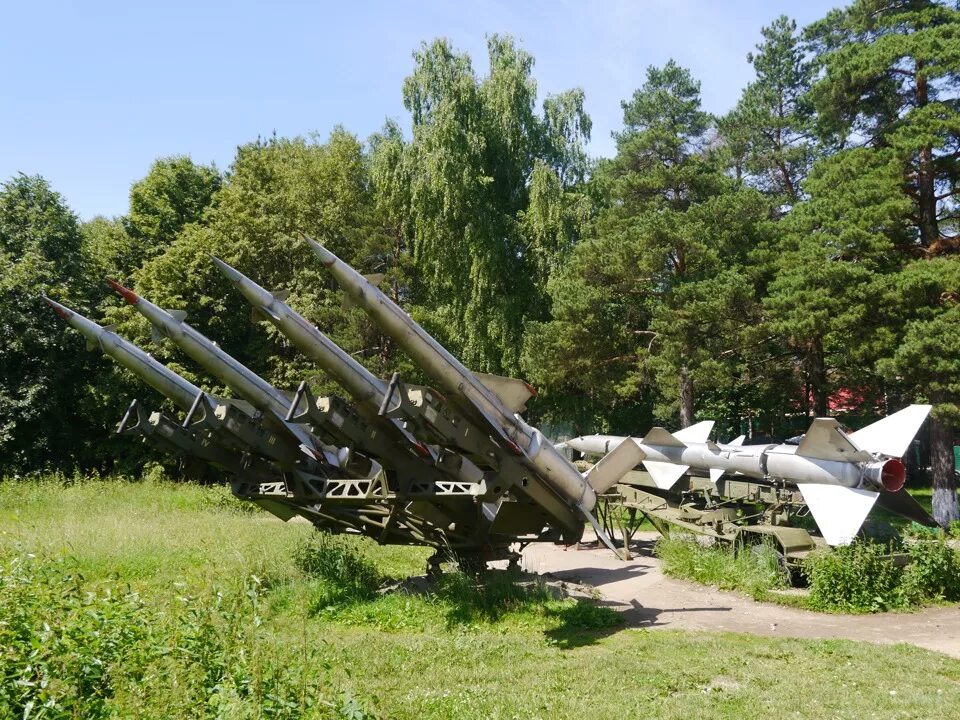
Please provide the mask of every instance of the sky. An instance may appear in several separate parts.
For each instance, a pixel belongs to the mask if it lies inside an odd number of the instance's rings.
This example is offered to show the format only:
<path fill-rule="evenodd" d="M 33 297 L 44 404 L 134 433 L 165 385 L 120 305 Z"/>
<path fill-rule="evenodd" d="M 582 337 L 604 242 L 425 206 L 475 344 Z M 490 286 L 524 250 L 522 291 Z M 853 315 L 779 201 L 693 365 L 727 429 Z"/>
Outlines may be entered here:
<path fill-rule="evenodd" d="M 595 156 L 610 156 L 615 150 L 611 134 L 621 126 L 621 102 L 643 84 L 646 68 L 673 58 L 702 82 L 703 109 L 720 114 L 732 108 L 753 72 L 745 57 L 761 39 L 760 28 L 785 13 L 803 26 L 819 18 L 841 0 L 596 0 L 531 0 L 347 2 L 166 1 L 66 2 L 0 0 L 0 67 L 6 68 L 0 86 L 0 183 L 20 172 L 43 175 L 82 219 L 126 214 L 130 185 L 143 177 L 156 157 L 182 154 L 227 170 L 237 146 L 274 133 L 283 136 L 326 134 L 339 123 L 364 140 L 391 117 L 410 127 L 401 94 L 402 81 L 413 68 L 412 52 L 423 42 L 442 35 L 471 56 L 477 74 L 486 74 L 486 37 L 491 33 L 512 34 L 533 57 L 540 98 L 573 87 L 582 87 L 594 126 L 589 150 Z"/>

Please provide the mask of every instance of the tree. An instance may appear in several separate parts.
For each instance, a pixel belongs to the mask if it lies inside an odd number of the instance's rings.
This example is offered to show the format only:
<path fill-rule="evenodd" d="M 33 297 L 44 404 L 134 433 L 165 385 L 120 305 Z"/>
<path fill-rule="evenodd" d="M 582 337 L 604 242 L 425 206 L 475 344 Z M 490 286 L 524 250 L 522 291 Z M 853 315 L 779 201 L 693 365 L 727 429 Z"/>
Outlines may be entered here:
<path fill-rule="evenodd" d="M 791 205 L 801 200 L 802 183 L 808 172 L 816 152 L 813 134 L 813 115 L 808 96 L 813 71 L 797 32 L 796 23 L 785 16 L 781 16 L 761 30 L 765 41 L 746 57 L 756 71 L 756 79 L 746 87 L 735 109 L 719 122 L 720 134 L 732 150 L 738 175 L 744 175 L 751 184 Z"/>
<path fill-rule="evenodd" d="M 143 260 L 142 246 L 128 234 L 123 218 L 109 218 L 98 216 L 81 225 L 83 240 L 83 253 L 88 261 L 91 274 L 96 278 L 110 277 L 125 281 Z"/>
<path fill-rule="evenodd" d="M 646 82 L 624 106 L 624 130 L 617 135 L 618 156 L 600 165 L 591 183 L 603 206 L 564 267 L 550 278 L 554 321 L 529 325 L 525 362 L 546 380 L 578 386 L 593 397 L 644 404 L 640 397 L 650 387 L 659 403 L 656 413 L 665 419 L 678 412 L 682 426 L 692 423 L 698 382 L 705 388 L 729 387 L 731 350 L 747 324 L 755 302 L 753 288 L 741 272 L 749 249 L 758 242 L 758 232 L 769 213 L 769 203 L 757 192 L 742 188 L 724 173 L 717 157 L 706 148 L 711 117 L 700 109 L 699 84 L 672 60 L 662 68 L 649 68 Z"/>
<path fill-rule="evenodd" d="M 139 245 L 139 259 L 143 260 L 159 251 L 174 239 L 187 224 L 198 222 L 223 181 L 215 167 L 196 164 L 188 157 L 182 155 L 156 159 L 144 179 L 133 184 L 130 191 L 130 210 L 125 222 L 127 232 Z"/>
<path fill-rule="evenodd" d="M 241 146 L 224 183 L 200 223 L 188 224 L 165 250 L 145 263 L 134 275 L 135 289 L 157 305 L 189 311 L 188 322 L 279 388 L 291 389 L 304 379 L 312 380 L 321 391 L 336 390 L 326 376 L 289 346 L 269 323 L 251 324 L 249 307 L 215 268 L 208 255 L 214 253 L 265 287 L 291 291 L 288 301 L 350 351 L 357 351 L 365 361 L 376 363 L 382 359 L 376 351 L 378 334 L 370 329 L 359 311 L 344 313 L 339 293 L 301 236 L 308 233 L 347 261 L 364 267 L 368 257 L 379 255 L 389 240 L 376 221 L 363 148 L 354 136 L 337 128 L 325 143 L 316 138 L 272 138 Z M 112 314 L 126 334 L 143 344 L 149 342 L 149 327 L 130 308 L 119 308 Z M 215 380 L 191 370 L 181 353 L 164 344 L 155 353 L 180 373 L 219 391 Z"/>
<path fill-rule="evenodd" d="M 768 328 L 788 347 L 803 381 L 803 395 L 795 405 L 809 416 L 808 398 L 812 398 L 812 413 L 819 417 L 827 416 L 829 396 L 838 388 L 862 388 L 871 385 L 872 366 L 882 348 L 877 342 L 878 316 L 875 311 L 876 283 L 899 265 L 895 249 L 903 240 L 902 217 L 908 206 L 900 190 L 902 168 L 895 155 L 862 149 L 846 150 L 818 162 L 805 186 L 810 198 L 796 206 L 791 214 L 778 223 L 778 239 L 766 261 L 776 270 L 763 301 Z"/>
<path fill-rule="evenodd" d="M 822 135 L 840 145 L 860 145 L 900 164 L 897 193 L 906 202 L 900 219 L 903 230 L 895 250 L 906 277 L 922 271 L 914 267 L 914 257 L 926 262 L 948 253 L 954 263 L 960 244 L 956 230 L 956 196 L 960 165 L 960 102 L 960 12 L 950 4 L 928 0 L 857 0 L 848 8 L 834 11 L 805 31 L 811 48 L 817 53 L 816 65 L 820 73 L 810 92 Z M 935 515 L 942 524 L 958 518 L 955 475 L 946 459 L 949 454 L 957 421 L 950 380 L 942 382 L 904 365 L 919 347 L 930 347 L 915 334 L 920 327 L 940 333 L 944 322 L 930 315 L 953 315 L 954 309 L 949 294 L 936 298 L 920 294 L 921 305 L 913 307 L 898 335 L 905 349 L 900 351 L 894 342 L 880 366 L 888 371 L 888 378 L 895 383 L 902 372 L 914 380 L 909 386 L 935 403 L 931 426 Z M 950 339 L 937 335 L 947 348 Z"/>
<path fill-rule="evenodd" d="M 42 300 L 41 292 L 82 308 L 86 303 L 82 238 L 76 217 L 42 177 L 19 174 L 0 186 L 0 335 L 4 339 L 0 346 L 0 471 L 32 470 L 48 466 L 67 467 L 81 455 L 90 433 L 78 411 L 84 381 L 90 374 L 76 335 L 64 331 L 63 324 Z"/>
<path fill-rule="evenodd" d="M 413 269 L 406 292 L 414 313 L 457 352 L 467 364 L 481 371 L 518 371 L 524 322 L 546 316 L 548 303 L 541 282 L 556 256 L 570 248 L 576 233 L 576 202 L 565 193 L 582 180 L 588 168 L 583 143 L 589 137 L 590 121 L 583 109 L 583 93 L 572 91 L 544 100 L 542 116 L 536 112 L 536 84 L 532 77 L 533 58 L 505 37 L 493 36 L 488 40 L 489 76 L 478 80 L 467 55 L 456 53 L 445 39 L 425 45 L 415 55 L 416 67 L 404 83 L 404 103 L 412 118 L 412 139 L 405 143 L 395 125 L 389 125 L 374 142 L 373 178 L 398 246 L 410 248 Z"/>

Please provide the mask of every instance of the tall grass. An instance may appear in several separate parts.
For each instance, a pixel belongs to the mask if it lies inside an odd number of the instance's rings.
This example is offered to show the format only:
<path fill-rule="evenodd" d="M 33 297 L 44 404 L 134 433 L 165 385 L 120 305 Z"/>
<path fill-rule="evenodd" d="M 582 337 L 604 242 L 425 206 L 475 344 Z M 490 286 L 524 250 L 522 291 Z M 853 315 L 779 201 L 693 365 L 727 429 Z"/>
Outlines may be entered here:
<path fill-rule="evenodd" d="M 765 545 L 758 545 L 743 552 L 735 553 L 730 547 L 717 544 L 704 546 L 691 536 L 677 535 L 660 538 L 655 548 L 655 553 L 661 560 L 664 573 L 671 576 L 693 580 L 702 584 L 744 592 L 757 599 L 763 599 L 770 590 L 787 586 L 790 580 L 785 572 L 774 549 Z"/>

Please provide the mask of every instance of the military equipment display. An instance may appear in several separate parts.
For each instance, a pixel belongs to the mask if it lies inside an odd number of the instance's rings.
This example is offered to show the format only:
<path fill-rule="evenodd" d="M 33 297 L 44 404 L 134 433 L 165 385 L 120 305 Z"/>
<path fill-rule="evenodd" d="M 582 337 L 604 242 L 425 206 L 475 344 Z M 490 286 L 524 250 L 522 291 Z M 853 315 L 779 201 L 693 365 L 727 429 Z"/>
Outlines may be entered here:
<path fill-rule="evenodd" d="M 816 418 L 798 445 L 781 444 L 743 445 L 743 436 L 726 445 L 708 440 L 714 422 L 706 420 L 672 434 L 657 426 L 641 439 L 606 435 L 580 436 L 562 444 L 587 455 L 602 455 L 619 446 L 630 443 L 640 449 L 643 468 L 625 474 L 611 503 L 646 515 L 665 535 L 673 527 L 725 541 L 744 543 L 766 536 L 775 541 L 788 560 L 799 560 L 819 543 L 839 545 L 851 543 L 874 505 L 926 525 L 935 525 L 929 515 L 904 489 L 906 471 L 902 459 L 930 411 L 930 405 L 913 405 L 858 431 L 849 433 L 833 418 Z M 794 522 L 809 514 L 819 530 L 822 541 Z"/>
<path fill-rule="evenodd" d="M 154 341 L 168 339 L 209 374 L 230 388 L 240 399 L 214 398 L 108 328 L 100 326 L 52 300 L 46 300 L 61 317 L 97 347 L 185 412 L 182 423 L 158 413 L 147 414 L 134 399 L 117 431 L 136 434 L 165 451 L 216 466 L 230 476 L 234 493 L 287 520 L 299 514 L 321 529 L 367 535 L 382 543 L 427 545 L 436 549 L 430 567 L 451 556 L 473 570 L 494 559 L 517 559 L 511 546 L 537 542 L 576 543 L 589 521 L 603 541 L 614 547 L 593 513 L 597 498 L 643 458 L 633 443 L 614 448 L 585 473 L 518 415 L 535 390 L 520 380 L 470 372 L 366 278 L 310 239 L 311 247 L 351 301 L 402 348 L 439 389 L 378 378 L 275 295 L 215 257 L 212 261 L 255 309 L 344 389 L 352 402 L 336 397 L 314 397 L 305 381 L 292 394 L 274 387 L 185 322 L 186 312 L 163 309 L 111 279 L 109 285 L 152 324 Z"/>
<path fill-rule="evenodd" d="M 234 493 L 285 519 L 300 515 L 322 529 L 368 535 L 381 543 L 433 546 L 432 568 L 449 555 L 475 570 L 489 560 L 518 558 L 512 547 L 533 542 L 576 543 L 589 522 L 600 540 L 616 551 L 611 539 L 617 530 L 628 540 L 639 516 L 648 517 L 663 534 L 677 528 L 740 545 L 772 537 L 788 561 L 798 560 L 819 544 L 849 544 L 874 505 L 930 525 L 929 515 L 904 491 L 905 469 L 901 459 L 931 408 L 917 404 L 850 434 L 833 418 L 817 418 L 798 445 L 743 445 L 743 436 L 725 445 L 709 441 L 714 422 L 702 422 L 673 433 L 657 426 L 642 438 L 605 435 L 580 436 L 555 446 L 518 415 L 536 391 L 523 381 L 469 371 L 372 282 L 310 238 L 306 240 L 352 304 L 362 309 L 416 364 L 438 389 L 378 378 L 288 304 L 215 256 L 212 261 L 252 307 L 255 317 L 270 321 L 292 344 L 344 389 L 349 398 L 315 397 L 304 380 L 293 393 L 277 389 L 185 322 L 185 311 L 164 310 L 111 279 L 108 284 L 151 323 L 153 340 L 168 339 L 213 377 L 230 388 L 240 399 L 213 397 L 116 334 L 52 300 L 44 298 L 69 325 L 186 414 L 181 423 L 132 402 L 118 428 L 177 456 L 214 465 L 230 476 Z M 566 457 L 567 448 L 595 457 L 596 464 L 580 467 Z M 823 538 L 796 523 L 810 514 Z M 625 509 L 630 519 L 617 525 L 612 518 Z"/>

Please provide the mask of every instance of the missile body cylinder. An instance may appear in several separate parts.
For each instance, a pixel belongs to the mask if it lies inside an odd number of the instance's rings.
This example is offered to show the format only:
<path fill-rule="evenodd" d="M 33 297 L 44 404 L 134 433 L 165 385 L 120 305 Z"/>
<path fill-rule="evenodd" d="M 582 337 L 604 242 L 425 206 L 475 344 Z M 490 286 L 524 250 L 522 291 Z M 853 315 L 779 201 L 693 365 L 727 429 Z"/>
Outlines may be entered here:
<path fill-rule="evenodd" d="M 357 402 L 379 407 L 386 392 L 386 384 L 285 303 L 277 299 L 269 292 L 219 259 L 213 258 L 217 266 L 237 287 L 254 308 L 261 310 L 274 325 L 303 353 L 323 367 Z"/>
<path fill-rule="evenodd" d="M 905 482 L 905 472 L 902 462 L 896 459 L 881 459 L 871 462 L 857 462 L 830 460 L 797 455 L 797 446 L 772 444 L 750 446 L 716 445 L 705 443 L 687 443 L 682 446 L 670 446 L 641 443 L 637 442 L 645 456 L 645 460 L 688 466 L 703 471 L 717 469 L 757 479 L 776 479 L 794 483 L 828 484 L 879 491 L 897 492 Z M 604 454 L 617 447 L 625 438 L 620 436 L 595 435 L 576 438 L 567 442 L 568 446 L 585 453 Z"/>
<path fill-rule="evenodd" d="M 514 414 L 464 366 L 381 291 L 352 268 L 321 246 L 310 241 L 315 252 L 343 289 L 371 318 L 383 331 L 397 342 L 417 365 L 451 395 L 465 398 L 486 421 L 502 429 L 509 440 L 519 446 L 538 476 L 568 501 L 590 511 L 596 503 L 596 494 L 573 465 L 535 430 Z"/>
<path fill-rule="evenodd" d="M 175 373 L 138 347 L 109 330 L 58 303 L 48 299 L 46 300 L 69 325 L 77 330 L 92 344 L 98 345 L 103 352 L 164 396 L 172 400 L 181 410 L 188 411 L 201 389 Z"/>
<path fill-rule="evenodd" d="M 399 421 L 380 416 L 379 412 L 388 392 L 388 384 L 378 378 L 306 319 L 282 301 L 252 280 L 214 256 L 213 261 L 228 279 L 233 282 L 255 309 L 259 310 L 302 352 L 326 371 L 353 397 L 365 418 L 384 428 L 404 444 L 415 448 L 421 458 L 428 456 L 431 452 L 403 428 Z M 470 460 L 461 457 L 461 462 L 452 464 L 448 461 L 441 467 L 446 473 L 467 482 L 477 482 L 483 472 Z M 380 439 L 375 450 L 381 456 L 409 468 L 408 454 L 395 443 L 384 446 L 384 441 Z M 372 443 L 369 434 L 364 440 Z"/>
<path fill-rule="evenodd" d="M 117 291 L 156 327 L 162 334 L 170 339 L 189 356 L 211 374 L 221 380 L 261 411 L 270 412 L 281 418 L 286 416 L 288 401 L 282 393 L 251 371 L 190 326 L 159 307 L 121 286 L 112 283 Z M 304 427 L 287 422 L 287 429 L 301 443 L 312 449 L 318 446 L 314 438 Z"/>

